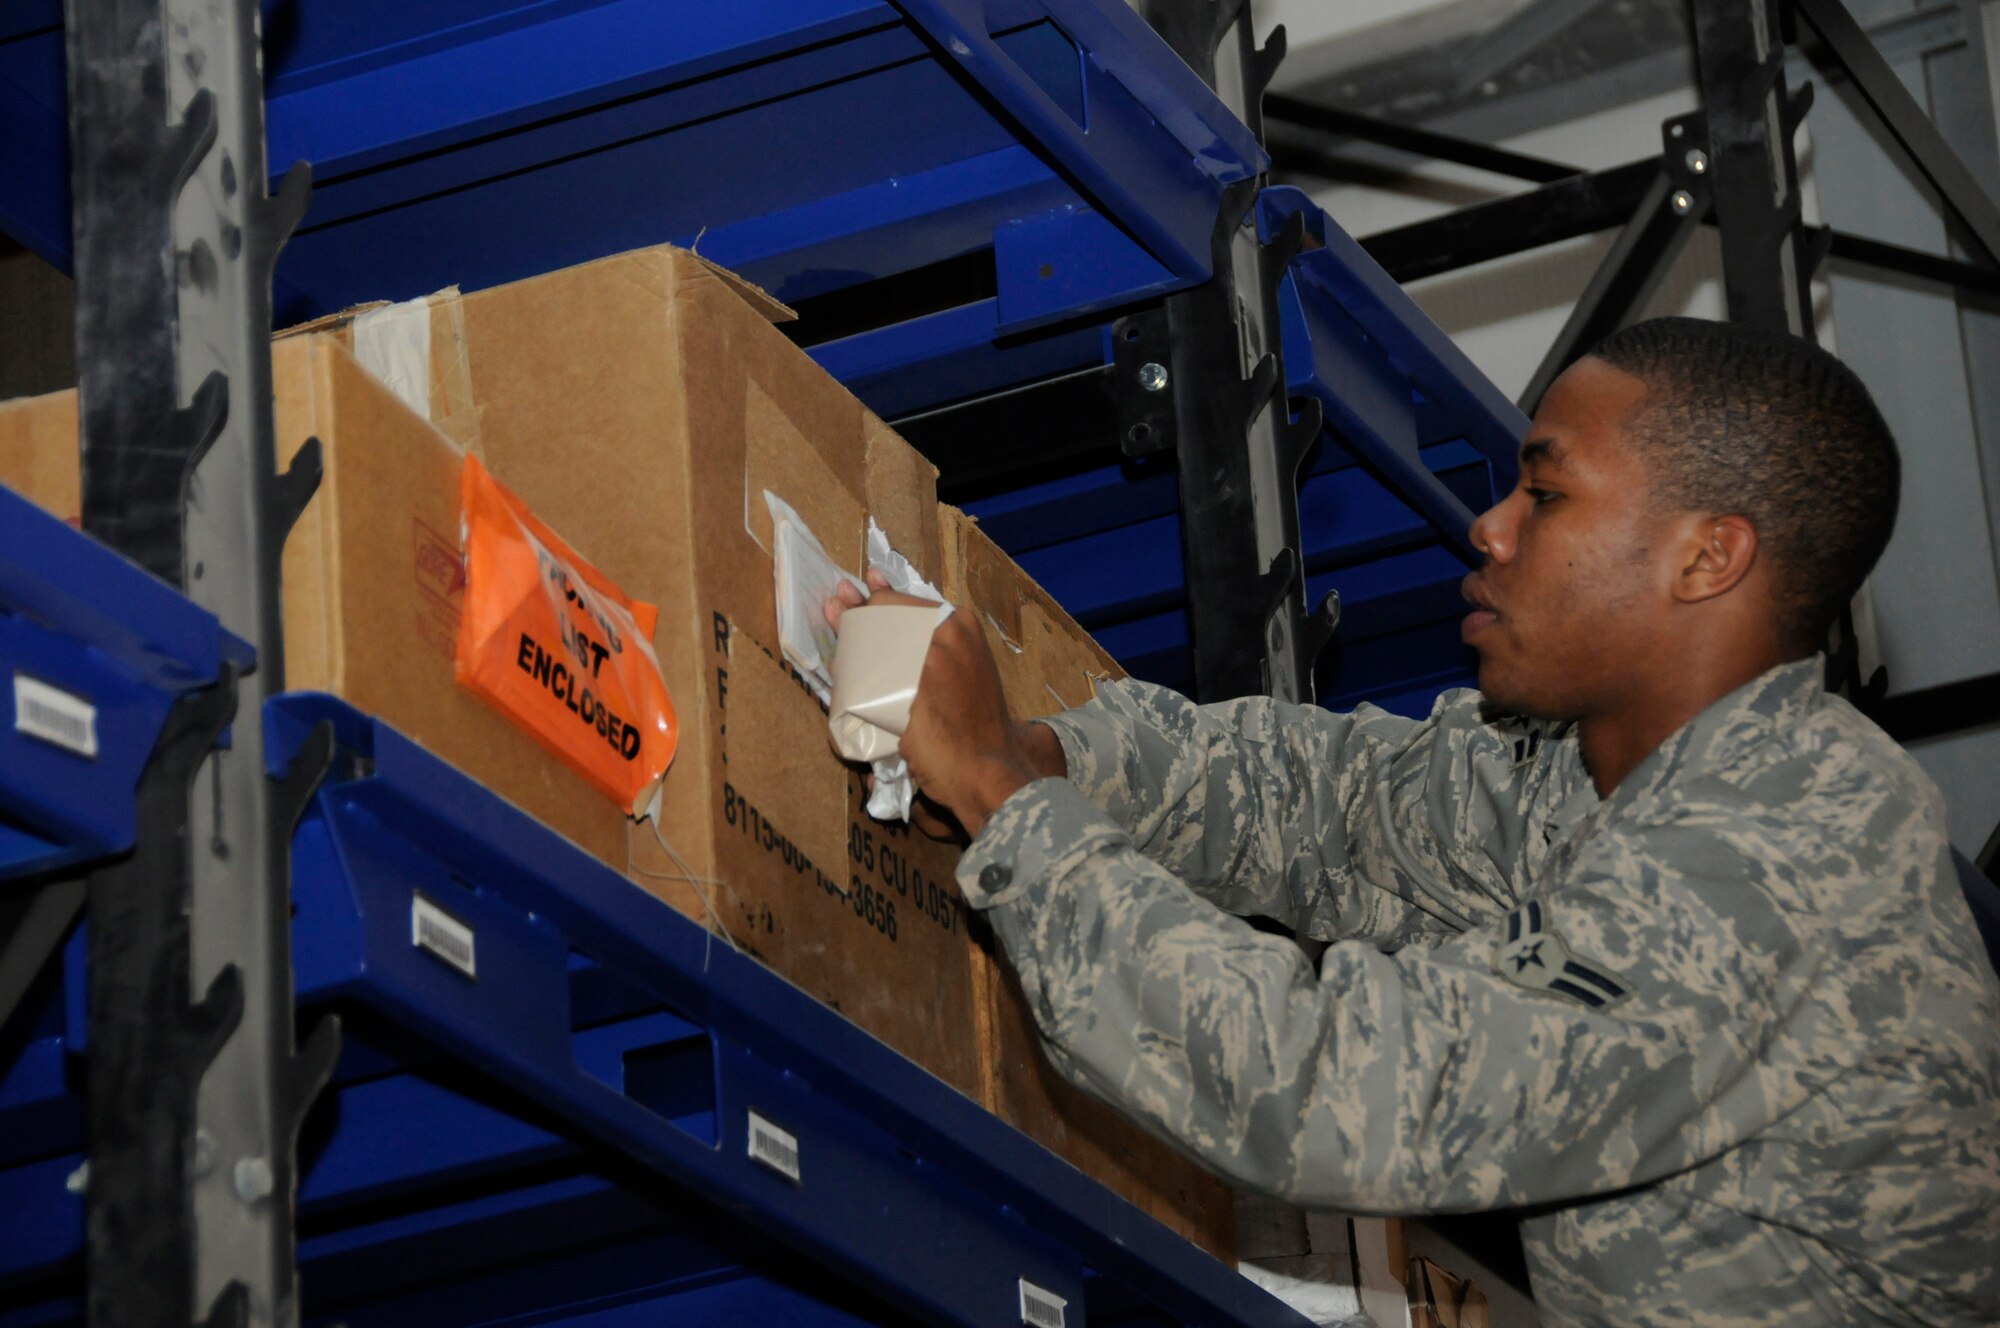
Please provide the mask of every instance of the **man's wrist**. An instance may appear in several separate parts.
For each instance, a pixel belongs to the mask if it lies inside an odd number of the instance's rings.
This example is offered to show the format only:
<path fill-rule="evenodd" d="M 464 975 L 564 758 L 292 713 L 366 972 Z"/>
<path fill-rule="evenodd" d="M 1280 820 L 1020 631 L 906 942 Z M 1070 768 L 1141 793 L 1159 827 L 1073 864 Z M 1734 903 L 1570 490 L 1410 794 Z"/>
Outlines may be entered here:
<path fill-rule="evenodd" d="M 1015 725 L 1020 743 L 1037 778 L 1065 778 L 1068 774 L 1067 759 L 1060 738 L 1050 726 L 1036 721 L 1020 721 Z"/>
<path fill-rule="evenodd" d="M 985 824 L 1016 792 L 1042 777 L 1030 759 L 1016 758 L 996 758 L 984 764 L 975 782 L 971 806 L 959 811 L 959 820 L 969 836 L 976 837 Z"/>

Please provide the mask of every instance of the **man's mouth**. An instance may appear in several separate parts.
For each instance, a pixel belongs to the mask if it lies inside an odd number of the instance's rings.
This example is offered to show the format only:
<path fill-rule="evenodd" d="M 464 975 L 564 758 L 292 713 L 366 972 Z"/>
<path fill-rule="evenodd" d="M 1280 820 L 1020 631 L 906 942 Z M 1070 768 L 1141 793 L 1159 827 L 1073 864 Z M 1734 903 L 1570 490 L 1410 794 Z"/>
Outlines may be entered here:
<path fill-rule="evenodd" d="M 1462 597 L 1473 608 L 1462 621 L 1461 639 L 1468 644 L 1477 644 L 1476 638 L 1494 625 L 1500 616 L 1488 589 L 1477 573 L 1466 575 L 1461 584 Z"/>

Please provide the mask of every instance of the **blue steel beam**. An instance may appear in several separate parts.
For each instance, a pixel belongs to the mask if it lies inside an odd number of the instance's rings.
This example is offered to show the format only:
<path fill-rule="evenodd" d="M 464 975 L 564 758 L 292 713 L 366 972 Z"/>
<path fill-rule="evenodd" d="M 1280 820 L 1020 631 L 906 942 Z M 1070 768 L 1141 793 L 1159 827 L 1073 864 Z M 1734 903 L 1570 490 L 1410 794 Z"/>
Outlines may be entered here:
<path fill-rule="evenodd" d="M 811 347 L 807 354 L 880 415 L 892 417 L 979 395 L 1026 381 L 1036 381 L 1108 361 L 1104 330 L 1098 327 L 1058 331 L 1034 338 L 999 340 L 1000 302 L 994 298 Z"/>
<path fill-rule="evenodd" d="M 1298 190 L 1283 188 L 1266 190 L 1258 204 L 1259 231 L 1271 238 L 1295 215 L 1304 219 L 1309 242 L 1293 263 L 1280 296 L 1290 393 L 1320 401 L 1331 432 L 1349 445 L 1471 565 L 1480 559 L 1470 543 L 1469 527 L 1476 512 L 1436 480 L 1420 458 L 1419 406 L 1428 403 L 1452 419 L 1454 429 L 1492 465 L 1495 495 L 1513 487 L 1517 449 L 1528 422 L 1359 245 Z"/>
<path fill-rule="evenodd" d="M 1210 273 L 1209 240 L 1223 187 L 1266 169 L 1269 159 L 1252 134 L 1128 6 L 1091 0 L 1042 0 L 1046 14 L 1087 53 L 1085 68 L 1094 93 L 1082 122 L 1057 105 L 992 38 L 991 18 L 977 0 L 898 0 L 899 5 L 1004 109 L 1027 141 L 1037 143 L 1081 189 L 1086 199 L 1125 226 L 1161 264 L 1188 281 L 1205 280 Z M 1147 128 L 1154 121 L 1172 136 L 1177 153 Z"/>
<path fill-rule="evenodd" d="M 1222 186 L 1265 165 L 1253 137 L 1134 14 L 1108 0 L 775 0 L 716 8 L 631 1 L 476 4 L 465 0 L 357 0 L 357 4 L 281 9 L 267 32 L 271 161 L 312 160 L 317 184 L 311 212 L 279 265 L 283 319 L 303 318 L 366 299 L 407 297 L 455 283 L 472 289 L 655 242 L 715 240 L 708 252 L 787 299 L 921 267 L 949 243 L 957 255 L 1005 244 L 1029 271 L 1054 275 L 1011 287 L 1001 328 L 1009 334 L 1206 279 L 1206 241 Z M 0 196 L 0 224 L 57 263 L 68 260 L 67 181 L 59 12 L 43 2 L 0 43 L 0 103 L 11 131 L 0 143 L 11 168 Z M 1012 150 L 1003 180 L 959 167 Z"/>
<path fill-rule="evenodd" d="M 0 485 L 0 878 L 45 873 L 130 849 L 135 834 L 136 787 L 172 703 L 179 694 L 216 681 L 225 662 L 247 670 L 255 655 L 206 612 L 109 550 Z"/>
<path fill-rule="evenodd" d="M 1060 542 L 1010 549 L 1024 568 L 1086 626 L 1096 628 L 1185 599 L 1178 508 L 1172 504 L 1173 478 L 1149 483 L 1137 497 L 1150 500 L 1119 512 L 1136 518 L 1085 535 L 1077 524 L 1066 529 Z M 1436 543 L 1435 532 L 1369 471 L 1349 464 L 1312 473 L 1301 488 L 1302 550 L 1308 575 L 1355 567 L 1387 553 Z M 1429 448 L 1421 458 L 1449 475 L 1438 482 L 1450 492 L 1477 498 L 1486 486 L 1486 465 L 1461 442 Z M 1112 505 L 1101 491 L 1085 490 L 1077 502 Z M 974 503 L 969 510 L 984 521 L 985 504 Z"/>

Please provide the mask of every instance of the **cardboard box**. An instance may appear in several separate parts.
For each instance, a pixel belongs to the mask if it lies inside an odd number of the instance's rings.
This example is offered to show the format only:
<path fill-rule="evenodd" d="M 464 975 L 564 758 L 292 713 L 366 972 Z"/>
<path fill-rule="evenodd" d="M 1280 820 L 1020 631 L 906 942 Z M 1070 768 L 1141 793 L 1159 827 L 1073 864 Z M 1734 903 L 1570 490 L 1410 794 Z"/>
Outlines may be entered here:
<path fill-rule="evenodd" d="M 1233 1265 L 1235 1256 L 1235 1196 L 1225 1183 L 1111 1108 L 1060 1078 L 1042 1053 L 1035 1024 L 1010 963 L 993 953 L 989 936 L 982 952 L 981 1042 L 987 1108 L 1204 1249 Z M 985 626 L 1012 712 L 1018 719 L 1048 716 L 1089 701 L 1099 681 L 1124 676 L 1116 663 L 965 514 L 946 506 L 942 522 L 946 557 L 945 594 L 964 611 L 976 612 Z"/>
<path fill-rule="evenodd" d="M 1412 1328 L 1488 1328 L 1490 1311 L 1486 1296 L 1474 1281 L 1457 1277 L 1420 1255 L 1409 1260 L 1409 1321 Z"/>
<path fill-rule="evenodd" d="M 956 851 L 865 817 L 859 778 L 831 753 L 821 706 L 777 658 L 767 487 L 794 506 L 843 565 L 859 568 L 870 513 L 918 568 L 935 579 L 943 568 L 933 469 L 771 325 L 786 310 L 691 254 L 665 248 L 633 252 L 498 288 L 328 319 L 273 343 L 280 462 L 314 433 L 326 446 L 327 478 L 286 547 L 284 608 L 290 687 L 331 691 L 382 718 L 735 943 L 969 1096 L 983 1088 L 974 1029 L 978 962 L 952 876 Z M 682 728 L 656 820 L 635 824 L 530 738 L 453 681 L 452 653 L 464 583 L 459 557 L 458 474 L 467 450 L 628 595 L 660 606 L 655 645 Z M 65 516 L 76 515 L 75 400 L 67 394 L 0 407 L 0 477 Z M 377 377 L 396 384 L 429 421 Z"/>
<path fill-rule="evenodd" d="M 601 858 L 622 863 L 625 850 L 624 818 L 528 737 L 454 683 L 452 658 L 463 585 L 458 548 L 460 453 L 325 337 L 299 337 L 274 344 L 273 367 L 279 463 L 284 466 L 308 436 L 323 439 L 325 469 L 320 489 L 299 520 L 285 548 L 282 571 L 288 689 L 331 692 L 381 717 Z M 66 520 L 81 516 L 75 394 L 66 392 L 0 405 L 0 480 Z"/>
<path fill-rule="evenodd" d="M 955 851 L 865 817 L 860 779 L 830 751 L 824 709 L 778 657 L 767 488 L 792 505 L 842 566 L 862 567 L 865 523 L 872 514 L 902 553 L 932 578 L 942 570 L 934 469 L 771 325 L 785 309 L 686 251 L 662 248 L 631 253 L 472 295 L 431 300 L 431 407 L 452 434 L 626 592 L 661 608 L 655 643 L 683 728 L 656 819 L 630 826 L 625 862 L 631 877 L 688 915 L 703 919 L 795 983 L 963 1091 L 978 1089 L 977 1048 L 968 1035 L 976 992 L 974 954 L 952 875 Z"/>

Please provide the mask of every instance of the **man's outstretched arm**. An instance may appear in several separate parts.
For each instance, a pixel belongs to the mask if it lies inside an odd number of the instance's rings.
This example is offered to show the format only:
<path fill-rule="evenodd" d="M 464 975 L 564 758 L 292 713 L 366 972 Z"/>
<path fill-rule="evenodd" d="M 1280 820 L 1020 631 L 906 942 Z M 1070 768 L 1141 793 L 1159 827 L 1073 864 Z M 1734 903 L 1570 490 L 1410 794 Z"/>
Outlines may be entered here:
<path fill-rule="evenodd" d="M 1258 697 L 1201 707 L 1166 689 L 1135 682 L 1108 683 L 1091 704 L 1045 722 L 1011 722 L 982 632 L 961 614 L 937 630 L 902 748 L 921 789 L 975 833 L 1007 795 L 1034 779 L 1064 775 L 1130 834 L 1135 847 L 1206 899 L 1236 914 L 1272 917 L 1304 935 L 1398 943 L 1423 932 L 1449 932 L 1502 912 L 1512 903 L 1513 879 L 1538 823 L 1530 805 L 1546 800 L 1546 763 L 1525 762 L 1479 716 L 1477 698 L 1465 693 L 1420 723 L 1367 707 L 1348 716 Z"/>
<path fill-rule="evenodd" d="M 1019 789 L 992 817 L 960 867 L 960 886 L 990 922 L 1016 968 L 1051 1060 L 1065 1076 L 1142 1120 L 1236 1182 L 1306 1204 L 1376 1212 L 1462 1211 L 1578 1199 L 1661 1178 L 1742 1143 L 1796 1107 L 1830 1075 L 1826 1011 L 1808 997 L 1825 954 L 1801 946 L 1764 902 L 1771 866 L 1717 850 L 1712 825 L 1666 826 L 1608 843 L 1575 870 L 1559 904 L 1530 902 L 1477 929 L 1389 954 L 1353 941 L 1333 945 L 1316 966 L 1293 945 L 1220 913 L 1133 849 L 1129 836 L 1064 781 L 1044 780 Z"/>

